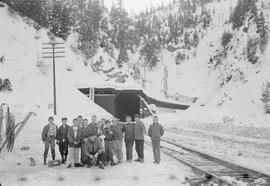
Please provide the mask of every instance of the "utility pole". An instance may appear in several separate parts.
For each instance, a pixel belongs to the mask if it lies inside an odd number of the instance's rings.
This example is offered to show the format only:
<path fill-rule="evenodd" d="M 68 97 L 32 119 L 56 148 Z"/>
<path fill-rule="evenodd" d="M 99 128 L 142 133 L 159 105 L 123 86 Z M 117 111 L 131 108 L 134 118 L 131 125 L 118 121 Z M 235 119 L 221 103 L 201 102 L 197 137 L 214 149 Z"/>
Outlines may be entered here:
<path fill-rule="evenodd" d="M 53 40 L 52 38 L 51 42 L 46 43 L 42 43 L 43 46 L 42 49 L 47 50 L 49 50 L 50 51 L 42 52 L 43 55 L 42 58 L 49 58 L 53 60 L 53 86 L 54 104 L 54 115 L 58 114 L 57 113 L 56 96 L 56 70 L 55 59 L 58 58 L 64 58 L 65 56 L 63 55 L 65 53 L 65 47 L 63 45 L 66 43 L 55 42 L 54 38 Z"/>

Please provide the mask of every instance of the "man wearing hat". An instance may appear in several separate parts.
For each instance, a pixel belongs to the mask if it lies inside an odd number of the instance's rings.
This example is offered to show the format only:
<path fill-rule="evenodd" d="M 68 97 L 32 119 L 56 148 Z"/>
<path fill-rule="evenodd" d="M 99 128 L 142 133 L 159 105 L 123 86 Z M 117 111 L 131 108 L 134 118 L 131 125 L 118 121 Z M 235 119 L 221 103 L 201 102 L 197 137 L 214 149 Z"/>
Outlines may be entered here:
<path fill-rule="evenodd" d="M 122 125 L 117 118 L 113 118 L 112 122 L 113 124 L 112 126 L 111 124 L 111 129 L 114 135 L 113 136 L 113 145 L 114 151 L 116 155 L 117 161 L 118 159 L 118 163 L 121 163 L 123 159 L 123 154 L 122 150 L 123 142 L 123 127 Z"/>
<path fill-rule="evenodd" d="M 46 161 L 48 153 L 49 147 L 51 148 L 52 160 L 55 160 L 55 140 L 57 136 L 57 126 L 58 125 L 54 124 L 54 119 L 53 117 L 49 117 L 48 121 L 50 122 L 43 128 L 42 135 L 42 141 L 43 141 L 45 145 L 44 156 L 44 165 L 47 165 L 47 161 Z"/>
<path fill-rule="evenodd" d="M 62 119 L 62 124 L 59 128 L 58 132 L 57 133 L 57 143 L 59 146 L 59 151 L 61 155 L 62 161 L 62 163 L 66 163 L 68 154 L 68 140 L 67 136 L 69 127 L 69 125 L 67 125 L 67 119 L 68 118 L 64 117 Z"/>
<path fill-rule="evenodd" d="M 97 164 L 100 167 L 98 168 L 104 169 L 104 164 L 103 166 L 104 159 L 104 155 L 102 146 L 100 138 L 99 138 L 95 135 L 92 133 L 90 137 L 86 140 L 84 146 L 83 145 L 83 149 L 85 156 L 83 162 L 83 163 L 88 165 L 89 169 L 92 166 Z"/>
<path fill-rule="evenodd" d="M 135 142 L 135 147 L 138 157 L 137 161 L 136 159 L 135 161 L 142 162 L 144 161 L 144 135 L 146 134 L 146 130 L 144 125 L 142 121 L 140 119 L 140 115 L 137 114 L 134 116 L 135 120 L 134 134 Z"/>

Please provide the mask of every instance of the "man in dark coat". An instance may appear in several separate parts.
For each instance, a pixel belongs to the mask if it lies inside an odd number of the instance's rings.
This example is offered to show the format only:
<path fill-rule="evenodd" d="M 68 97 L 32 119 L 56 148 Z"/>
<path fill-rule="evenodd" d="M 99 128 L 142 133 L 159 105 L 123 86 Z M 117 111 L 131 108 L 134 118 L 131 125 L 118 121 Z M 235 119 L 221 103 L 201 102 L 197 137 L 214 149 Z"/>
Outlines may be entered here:
<path fill-rule="evenodd" d="M 59 146 L 59 151 L 61 155 L 62 161 L 62 163 L 66 163 L 68 154 L 68 138 L 67 138 L 69 126 L 67 124 L 67 118 L 65 117 L 63 118 L 62 119 L 62 124 L 59 128 L 58 132 L 57 133 L 57 142 Z"/>
<path fill-rule="evenodd" d="M 70 167 L 74 164 L 75 167 L 81 167 L 81 165 L 79 162 L 79 152 L 81 145 L 81 128 L 79 127 L 79 123 L 77 119 L 75 119 L 77 118 L 73 119 L 73 126 L 72 126 L 68 129 L 68 133 L 69 149 L 69 165 L 66 167 L 68 168 L 72 168 Z"/>
<path fill-rule="evenodd" d="M 138 157 L 137 161 L 136 159 L 135 161 L 142 162 L 144 161 L 144 136 L 146 132 L 146 131 L 145 127 L 143 123 L 140 119 L 140 117 L 137 113 L 134 118 L 135 118 L 136 123 L 135 121 L 134 133 L 135 143 L 135 147 Z"/>
<path fill-rule="evenodd" d="M 87 141 L 90 136 L 90 129 L 88 127 L 89 124 L 88 119 L 84 119 L 83 122 L 83 124 L 81 130 L 82 131 L 81 134 L 81 143 L 82 141 L 81 148 L 81 160 L 83 167 L 85 164 L 84 165 L 83 160 L 85 157 L 85 155 L 83 151 L 85 142 Z"/>
<path fill-rule="evenodd" d="M 160 139 L 162 135 L 163 137 L 164 132 L 163 128 L 158 122 L 158 118 L 159 117 L 155 116 L 153 118 L 153 124 L 149 126 L 148 135 L 150 136 L 152 144 L 153 149 L 154 163 L 160 164 Z"/>
<path fill-rule="evenodd" d="M 113 158 L 115 153 L 114 152 L 113 143 L 114 135 L 112 131 L 111 130 L 110 126 L 110 122 L 108 119 L 105 123 L 104 127 L 103 128 L 103 133 L 105 136 L 104 142 L 105 144 L 105 155 L 106 165 L 109 161 L 111 164 L 111 166 L 113 166 L 117 164 L 115 163 Z"/>
<path fill-rule="evenodd" d="M 92 117 L 92 122 L 88 125 L 88 129 L 91 135 L 96 135 L 97 137 L 98 133 L 97 118 L 96 114 L 95 116 L 94 114 Z"/>
<path fill-rule="evenodd" d="M 43 128 L 42 135 L 42 141 L 43 141 L 45 145 L 44 156 L 44 165 L 47 165 L 47 161 L 46 161 L 48 153 L 49 147 L 51 148 L 52 160 L 55 160 L 55 141 L 57 134 L 57 125 L 52 122 L 54 122 L 54 118 L 53 117 L 49 117 L 48 122 L 49 120 L 49 124 L 48 124 Z"/>
<path fill-rule="evenodd" d="M 132 116 L 128 115 L 126 117 L 126 123 L 124 124 L 123 125 L 124 138 L 126 149 L 126 158 L 128 162 L 131 162 L 132 160 L 133 151 L 134 141 L 134 125 L 135 127 L 134 123 L 131 122 L 131 117 Z"/>

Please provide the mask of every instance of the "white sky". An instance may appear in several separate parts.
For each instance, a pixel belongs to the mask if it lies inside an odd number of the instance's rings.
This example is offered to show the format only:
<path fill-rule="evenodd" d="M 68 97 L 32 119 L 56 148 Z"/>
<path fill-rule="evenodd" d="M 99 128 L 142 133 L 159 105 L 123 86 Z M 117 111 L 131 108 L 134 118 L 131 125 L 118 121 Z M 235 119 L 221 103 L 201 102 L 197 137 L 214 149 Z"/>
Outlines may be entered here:
<path fill-rule="evenodd" d="M 133 13 L 137 13 L 141 11 L 146 9 L 148 6 L 148 8 L 152 6 L 157 7 L 157 6 L 162 4 L 163 1 L 164 5 L 165 5 L 172 1 L 173 0 L 123 0 L 125 9 L 129 12 Z M 113 2 L 116 4 L 117 0 L 104 0 L 104 4 L 110 9 Z"/>

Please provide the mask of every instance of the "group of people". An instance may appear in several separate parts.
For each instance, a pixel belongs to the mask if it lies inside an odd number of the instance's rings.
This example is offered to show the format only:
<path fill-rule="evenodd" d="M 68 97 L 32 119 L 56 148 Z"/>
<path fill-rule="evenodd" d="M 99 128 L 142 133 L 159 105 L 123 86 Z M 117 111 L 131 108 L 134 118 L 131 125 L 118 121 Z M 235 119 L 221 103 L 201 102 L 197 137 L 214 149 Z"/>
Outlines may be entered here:
<path fill-rule="evenodd" d="M 88 119 L 79 116 L 73 119 L 72 127 L 67 124 L 67 118 L 63 117 L 62 120 L 62 125 L 58 128 L 54 121 L 53 116 L 48 118 L 49 123 L 44 126 L 42 133 L 42 139 L 45 145 L 44 156 L 44 165 L 47 165 L 47 158 L 49 147 L 51 150 L 52 160 L 55 160 L 55 144 L 59 145 L 59 151 L 61 155 L 61 163 L 65 164 L 68 157 L 68 164 L 67 169 L 73 166 L 78 167 L 83 167 L 85 166 L 90 167 L 95 165 L 102 169 L 109 164 L 112 166 L 123 162 L 123 153 L 122 148 L 124 139 L 126 151 L 126 160 L 131 163 L 133 155 L 133 147 L 135 142 L 135 147 L 138 157 L 135 161 L 144 162 L 144 137 L 146 134 L 145 124 L 140 120 L 140 115 L 136 114 L 134 117 L 136 122 L 132 122 L 132 118 L 131 115 L 126 115 L 126 122 L 120 122 L 117 118 L 113 118 L 112 121 L 104 119 L 97 121 L 97 116 L 93 115 L 91 119 L 92 121 L 89 123 Z M 160 164 L 160 139 L 164 132 L 163 127 L 158 122 L 158 116 L 153 116 L 153 124 L 149 127 L 148 134 L 151 138 L 153 149 L 154 163 Z"/>

